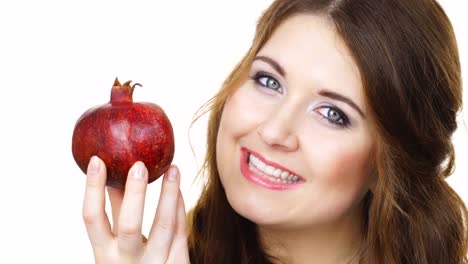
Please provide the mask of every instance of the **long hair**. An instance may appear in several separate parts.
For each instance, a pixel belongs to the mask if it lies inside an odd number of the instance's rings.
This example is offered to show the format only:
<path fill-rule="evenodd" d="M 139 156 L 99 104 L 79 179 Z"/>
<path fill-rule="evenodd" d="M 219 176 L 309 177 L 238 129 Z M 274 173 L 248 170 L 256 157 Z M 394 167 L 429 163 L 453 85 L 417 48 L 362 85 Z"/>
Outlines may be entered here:
<path fill-rule="evenodd" d="M 251 48 L 224 82 L 222 88 L 205 106 L 201 114 L 210 111 L 207 139 L 207 152 L 203 168 L 206 179 L 200 199 L 189 215 L 189 248 L 192 263 L 212 264 L 219 263 L 278 263 L 276 259 L 266 254 L 258 235 L 256 225 L 235 212 L 228 202 L 220 180 L 216 162 L 216 140 L 225 101 L 246 79 L 254 58 L 279 24 L 295 14 L 311 14 L 328 18 L 348 47 L 360 71 L 365 97 L 373 124 L 376 128 L 376 153 L 374 158 L 376 182 L 372 191 L 362 200 L 365 231 L 359 257 L 359 263 L 413 264 L 426 263 L 467 264 L 467 210 L 462 200 L 446 182 L 446 178 L 453 173 L 455 157 L 451 137 L 457 126 L 457 115 L 462 107 L 462 91 L 461 72 L 457 45 L 451 23 L 440 5 L 434 0 L 279 0 L 273 2 L 259 19 Z"/>

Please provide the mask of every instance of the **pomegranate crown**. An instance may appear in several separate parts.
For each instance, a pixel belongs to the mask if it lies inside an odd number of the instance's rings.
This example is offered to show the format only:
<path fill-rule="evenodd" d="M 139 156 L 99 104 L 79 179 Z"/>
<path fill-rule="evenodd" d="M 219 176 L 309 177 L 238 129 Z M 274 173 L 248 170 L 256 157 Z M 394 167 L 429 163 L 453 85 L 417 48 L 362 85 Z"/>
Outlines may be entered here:
<path fill-rule="evenodd" d="M 116 76 L 111 92 L 111 98 L 110 102 L 113 104 L 128 103 L 132 103 L 133 101 L 132 97 L 134 88 L 137 86 L 143 87 L 140 83 L 136 83 L 132 85 L 130 85 L 132 81 L 130 80 L 126 82 L 122 85 L 119 81 L 117 77 Z"/>

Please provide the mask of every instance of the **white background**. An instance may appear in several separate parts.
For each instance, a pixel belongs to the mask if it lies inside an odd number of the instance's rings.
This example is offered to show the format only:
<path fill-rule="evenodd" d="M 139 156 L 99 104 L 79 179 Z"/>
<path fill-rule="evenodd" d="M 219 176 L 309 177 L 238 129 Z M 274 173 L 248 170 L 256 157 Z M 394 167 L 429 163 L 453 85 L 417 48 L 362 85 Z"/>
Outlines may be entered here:
<path fill-rule="evenodd" d="M 249 48 L 257 19 L 265 8 L 270 4 L 271 0 L 201 1 L 23 1 L 0 1 L 0 160 L 1 164 L 0 179 L 0 263 L 92 263 L 92 253 L 81 216 L 85 177 L 75 163 L 71 154 L 71 137 L 75 121 L 88 107 L 108 102 L 114 78 L 141 82 L 145 87 L 135 89 L 134 101 L 152 101 L 162 106 L 171 120 L 175 131 L 176 147 L 174 162 L 182 170 L 182 187 L 187 209 L 193 206 L 199 193 L 197 185 L 191 185 L 204 154 L 206 118 L 199 121 L 190 131 L 190 135 L 196 155 L 191 152 L 189 140 L 189 125 L 196 110 L 217 91 L 224 79 Z M 468 151 L 468 119 L 465 115 L 460 116 L 461 127 L 454 136 L 457 155 L 457 170 L 448 181 L 468 203 Z M 459 43 L 465 82 L 468 78 L 468 31 L 461 21 L 466 12 L 459 1 L 446 0 L 441 2 L 452 20 Z M 160 181 L 149 186 L 144 223 L 144 233 L 149 231 L 159 195 Z M 463 100 L 468 104 L 467 91 Z"/>

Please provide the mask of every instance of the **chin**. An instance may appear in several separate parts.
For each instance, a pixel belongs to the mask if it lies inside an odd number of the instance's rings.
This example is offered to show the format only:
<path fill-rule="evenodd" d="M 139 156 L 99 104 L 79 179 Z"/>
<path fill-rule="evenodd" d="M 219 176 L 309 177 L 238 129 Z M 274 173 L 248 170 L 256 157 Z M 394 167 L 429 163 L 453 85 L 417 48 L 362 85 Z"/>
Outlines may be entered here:
<path fill-rule="evenodd" d="M 238 214 L 252 222 L 256 225 L 263 228 L 273 229 L 280 230 L 289 230 L 299 228 L 301 228 L 302 225 L 293 219 L 286 218 L 283 214 L 279 214 L 271 213 L 267 211 L 260 208 L 252 208 L 249 210 L 238 210 L 234 209 Z"/>
<path fill-rule="evenodd" d="M 258 191 L 256 192 L 247 186 L 243 188 L 236 188 L 233 193 L 228 191 L 230 190 L 226 190 L 227 199 L 230 205 L 238 214 L 247 219 L 259 225 L 275 225 L 284 222 L 284 213 L 277 212 L 278 208 L 270 197 L 266 197 L 259 195 Z"/>

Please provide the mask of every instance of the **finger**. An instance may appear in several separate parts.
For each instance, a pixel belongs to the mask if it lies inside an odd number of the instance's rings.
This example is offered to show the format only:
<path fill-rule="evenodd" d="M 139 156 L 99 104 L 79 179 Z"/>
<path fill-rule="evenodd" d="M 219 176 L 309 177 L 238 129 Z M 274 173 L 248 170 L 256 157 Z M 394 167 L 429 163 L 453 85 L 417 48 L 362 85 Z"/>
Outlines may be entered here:
<path fill-rule="evenodd" d="M 180 188 L 178 192 L 177 209 L 177 218 L 176 227 L 174 235 L 174 239 L 186 239 L 187 237 L 186 214 L 183 196 L 182 195 L 180 190 Z"/>
<path fill-rule="evenodd" d="M 117 236 L 118 246 L 125 254 L 138 256 L 142 251 L 143 243 L 141 233 L 146 190 L 148 182 L 148 172 L 145 166 L 142 162 L 136 162 L 130 170 L 128 175 L 118 221 L 118 231 Z"/>
<path fill-rule="evenodd" d="M 177 206 L 177 219 L 176 228 L 169 255 L 167 263 L 189 263 L 189 258 L 187 240 L 186 212 L 183 197 L 179 188 L 179 194 Z"/>
<path fill-rule="evenodd" d="M 167 259 L 174 234 L 176 228 L 177 202 L 179 194 L 179 184 L 180 178 L 178 169 L 173 165 L 166 173 L 163 180 L 160 197 L 159 200 L 154 221 L 149 235 L 147 247 L 148 248 L 147 252 L 151 252 L 157 260 L 156 263 L 164 263 Z"/>
<path fill-rule="evenodd" d="M 111 187 L 107 187 L 107 191 L 109 198 L 112 210 L 112 231 L 115 236 L 118 232 L 118 220 L 120 213 L 121 206 L 124 195 L 124 190 L 116 188 Z"/>
<path fill-rule="evenodd" d="M 112 235 L 108 218 L 105 209 L 105 195 L 106 171 L 105 164 L 98 157 L 93 156 L 88 166 L 87 172 L 87 176 L 85 193 L 82 213 L 89 238 L 93 247 L 98 246 L 107 245 L 112 239 Z"/>

